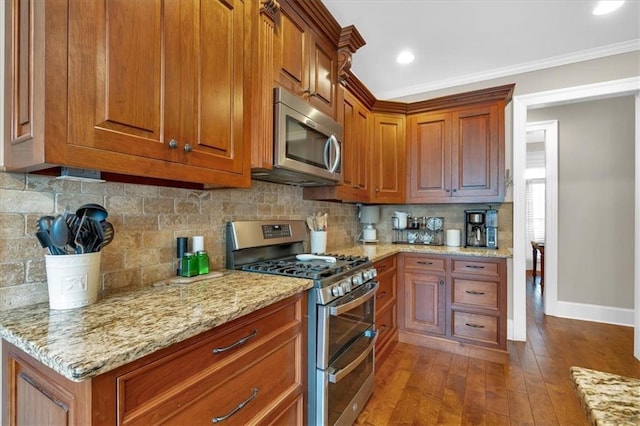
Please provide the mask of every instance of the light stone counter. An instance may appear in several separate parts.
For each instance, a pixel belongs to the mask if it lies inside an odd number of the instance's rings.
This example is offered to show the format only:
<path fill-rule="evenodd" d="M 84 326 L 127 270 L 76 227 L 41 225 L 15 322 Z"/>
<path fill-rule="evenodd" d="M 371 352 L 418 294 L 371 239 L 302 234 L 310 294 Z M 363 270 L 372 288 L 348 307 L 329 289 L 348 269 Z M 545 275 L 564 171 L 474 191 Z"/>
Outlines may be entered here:
<path fill-rule="evenodd" d="M 50 310 L 48 304 L 41 304 L 0 313 L 0 336 L 70 380 L 81 381 L 111 370 L 213 328 L 311 288 L 314 283 L 310 280 L 236 271 L 224 271 L 224 276 L 190 284 L 175 284 L 122 293 L 107 297 L 90 306 L 69 310 Z"/>
<path fill-rule="evenodd" d="M 69 310 L 50 310 L 47 303 L 0 313 L 0 336 L 70 380 L 81 381 L 111 370 L 296 294 L 312 287 L 312 281 L 271 275 L 224 270 L 224 276 L 190 284 L 176 284 L 126 292 L 107 297 L 88 307 Z M 427 246 L 403 244 L 379 244 L 375 245 L 361 245 L 335 251 L 341 254 L 366 256 L 375 261 L 402 252 L 506 258 L 512 257 L 510 250 L 465 249 L 442 246 Z"/>
<path fill-rule="evenodd" d="M 374 262 L 395 254 L 402 253 L 418 253 L 440 255 L 482 257 L 505 258 L 512 258 L 512 252 L 508 249 L 490 249 L 438 246 L 434 246 L 414 244 L 367 244 L 365 245 L 360 245 L 347 249 L 335 251 L 341 254 L 350 255 L 367 256 Z"/>

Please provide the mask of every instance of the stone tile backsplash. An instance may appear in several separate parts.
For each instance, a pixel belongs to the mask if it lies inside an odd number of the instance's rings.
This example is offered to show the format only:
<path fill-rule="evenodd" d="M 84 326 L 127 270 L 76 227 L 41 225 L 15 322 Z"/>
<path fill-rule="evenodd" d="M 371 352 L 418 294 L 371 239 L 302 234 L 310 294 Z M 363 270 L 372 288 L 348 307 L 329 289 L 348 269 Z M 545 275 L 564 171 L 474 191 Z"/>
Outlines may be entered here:
<path fill-rule="evenodd" d="M 194 190 L 118 183 L 84 183 L 60 180 L 45 176 L 8 173 L 0 173 L 0 309 L 7 309 L 48 301 L 44 257 L 45 252 L 34 237 L 36 219 L 43 215 L 62 213 L 67 205 L 72 211 L 86 203 L 98 203 L 104 205 L 109 212 L 108 220 L 115 226 L 115 240 L 103 250 L 101 267 L 103 291 L 107 293 L 126 287 L 140 287 L 173 276 L 175 272 L 176 237 L 203 235 L 213 269 L 225 268 L 225 225 L 228 220 L 277 219 L 303 219 L 317 211 L 329 213 L 328 250 L 336 250 L 353 245 L 360 227 L 357 221 L 357 207 L 351 204 L 303 201 L 301 188 L 255 181 L 251 189 Z"/>
<path fill-rule="evenodd" d="M 231 220 L 276 219 L 303 219 L 316 212 L 327 212 L 329 216 L 328 251 L 335 252 L 354 244 L 360 233 L 361 226 L 357 220 L 357 205 L 302 200 L 302 189 L 297 187 L 254 181 L 251 189 L 231 189 L 197 190 L 109 182 L 93 183 L 60 180 L 46 176 L 0 172 L 0 309 L 8 309 L 48 301 L 44 257 L 45 252 L 34 237 L 36 219 L 43 215 L 62 213 L 67 205 L 72 211 L 86 203 L 100 203 L 109 211 L 109 221 L 115 226 L 114 242 L 103 250 L 101 268 L 103 292 L 108 293 L 124 288 L 145 286 L 175 275 L 175 237 L 203 235 L 213 269 L 225 268 L 225 224 Z M 392 239 L 391 218 L 395 210 L 407 211 L 418 216 L 445 216 L 445 228 L 458 227 L 462 229 L 465 208 L 473 208 L 479 205 L 411 205 L 409 206 L 381 206 L 381 220 L 377 227 L 379 240 L 389 243 Z M 512 238 L 512 210 L 510 202 L 500 205 L 500 247 L 510 247 Z"/>

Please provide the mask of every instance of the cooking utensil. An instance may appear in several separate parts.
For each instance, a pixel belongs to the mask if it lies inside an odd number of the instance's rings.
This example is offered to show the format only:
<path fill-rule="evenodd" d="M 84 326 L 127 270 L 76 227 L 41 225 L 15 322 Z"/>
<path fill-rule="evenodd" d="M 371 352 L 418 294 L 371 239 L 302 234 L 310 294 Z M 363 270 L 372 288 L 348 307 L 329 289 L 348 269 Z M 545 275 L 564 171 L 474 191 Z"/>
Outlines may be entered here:
<path fill-rule="evenodd" d="M 102 206 L 98 204 L 92 203 L 88 203 L 90 204 L 85 204 L 79 207 L 76 211 L 76 216 L 81 217 L 86 216 L 98 221 L 99 222 L 104 220 L 108 217 L 108 213 L 106 209 Z"/>
<path fill-rule="evenodd" d="M 52 225 L 55 218 L 54 216 L 47 215 L 39 218 L 36 224 L 38 231 L 44 231 L 48 233 L 50 230 Z"/>
<path fill-rule="evenodd" d="M 101 222 L 101 225 L 103 229 L 104 235 L 103 239 L 100 245 L 98 246 L 97 251 L 100 251 L 104 247 L 112 242 L 114 237 L 115 232 L 113 226 L 110 222 Z"/>
<path fill-rule="evenodd" d="M 64 250 L 67 244 L 69 236 L 68 227 L 63 215 L 58 215 L 54 220 L 51 226 L 49 233 L 51 242 L 60 249 Z"/>
<path fill-rule="evenodd" d="M 297 260 L 304 261 L 321 260 L 325 261 L 329 263 L 336 263 L 336 258 L 334 257 L 328 256 L 324 256 L 309 254 L 300 254 L 296 255 Z"/>

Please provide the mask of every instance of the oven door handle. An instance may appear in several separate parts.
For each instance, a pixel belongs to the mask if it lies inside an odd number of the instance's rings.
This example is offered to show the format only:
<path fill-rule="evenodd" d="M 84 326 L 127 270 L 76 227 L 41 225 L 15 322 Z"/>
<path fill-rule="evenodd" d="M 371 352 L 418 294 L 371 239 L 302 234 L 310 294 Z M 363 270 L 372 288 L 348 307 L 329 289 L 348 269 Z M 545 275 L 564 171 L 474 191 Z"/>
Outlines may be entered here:
<path fill-rule="evenodd" d="M 364 303 L 370 299 L 374 296 L 379 287 L 379 281 L 374 281 L 375 285 L 372 289 L 363 295 L 353 300 L 341 305 L 329 307 L 329 312 L 331 316 L 337 316 L 349 311 L 354 308 Z"/>
<path fill-rule="evenodd" d="M 372 330 L 365 332 L 365 336 L 370 337 L 371 341 L 368 347 L 353 361 L 345 367 L 333 373 L 334 374 L 329 373 L 328 378 L 329 382 L 333 383 L 337 383 L 345 377 L 347 376 L 365 360 L 371 352 L 374 349 L 378 334 L 376 330 Z"/>

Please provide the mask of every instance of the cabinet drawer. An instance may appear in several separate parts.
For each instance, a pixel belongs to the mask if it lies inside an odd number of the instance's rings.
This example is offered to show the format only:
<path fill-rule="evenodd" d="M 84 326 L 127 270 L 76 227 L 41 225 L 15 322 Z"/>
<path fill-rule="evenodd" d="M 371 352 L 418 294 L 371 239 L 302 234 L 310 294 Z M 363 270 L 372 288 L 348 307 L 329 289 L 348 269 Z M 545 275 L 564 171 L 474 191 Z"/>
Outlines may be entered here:
<path fill-rule="evenodd" d="M 256 422 L 255 416 L 275 400 L 281 400 L 282 396 L 293 390 L 300 384 L 298 375 L 296 371 L 296 365 L 300 363 L 299 353 L 301 347 L 297 339 L 288 342 L 275 350 L 268 352 L 271 348 L 263 348 L 263 353 L 268 353 L 265 357 L 242 371 L 243 365 L 238 365 L 237 371 L 241 371 L 238 375 L 229 380 L 225 377 L 213 377 L 204 381 L 189 391 L 192 396 L 200 399 L 179 412 L 168 420 L 167 424 L 211 424 L 214 418 L 221 419 L 228 415 L 227 421 L 231 424 L 247 424 Z M 234 414 L 229 415 L 243 403 L 247 403 Z M 233 375 L 233 370 L 228 372 Z"/>
<path fill-rule="evenodd" d="M 396 310 L 394 305 L 385 310 L 376 316 L 376 328 L 378 332 L 378 338 L 376 344 L 376 349 L 382 348 L 393 335 L 396 328 Z"/>
<path fill-rule="evenodd" d="M 395 303 L 396 298 L 395 289 L 396 289 L 395 282 L 395 275 L 388 275 L 384 277 L 379 276 L 378 278 L 380 286 L 376 293 L 376 312 L 379 312 L 387 307 L 391 303 Z"/>
<path fill-rule="evenodd" d="M 452 314 L 452 332 L 454 337 L 474 340 L 491 344 L 498 345 L 498 327 L 499 317 L 455 311 Z"/>
<path fill-rule="evenodd" d="M 220 422 L 226 415 L 228 424 L 242 424 L 259 423 L 258 414 L 262 416 L 270 414 L 264 409 L 269 406 L 275 409 L 284 401 L 302 392 L 302 379 L 299 373 L 302 361 L 301 355 L 303 346 L 301 334 L 292 336 L 280 336 L 264 345 L 258 347 L 228 364 L 226 368 L 205 373 L 186 382 L 172 391 L 153 400 L 146 406 L 126 418 L 122 425 L 136 425 L 165 424 L 170 425 L 211 424 L 215 418 Z"/>
<path fill-rule="evenodd" d="M 396 255 L 389 257 L 374 263 L 374 267 L 376 268 L 378 275 L 380 275 L 396 268 Z"/>
<path fill-rule="evenodd" d="M 469 280 L 457 278 L 452 278 L 453 293 L 453 303 L 486 308 L 498 309 L 498 282 L 492 282 Z"/>
<path fill-rule="evenodd" d="M 486 261 L 469 259 L 469 260 L 455 259 L 453 260 L 452 273 L 471 273 L 477 275 L 498 276 L 499 272 L 498 263 Z"/>
<path fill-rule="evenodd" d="M 414 268 L 424 270 L 445 271 L 445 260 L 440 258 L 435 258 L 419 256 L 405 256 L 405 268 Z"/>
<path fill-rule="evenodd" d="M 273 337 L 275 333 L 287 326 L 294 327 L 300 322 L 298 308 L 300 301 L 285 305 L 277 310 L 256 318 L 252 321 L 244 321 L 238 325 L 222 331 L 160 359 L 123 375 L 117 378 L 120 410 L 124 414 L 134 411 L 159 395 L 169 391 L 194 376 L 199 375 L 208 370 L 221 368 L 228 364 L 229 360 L 246 352 Z"/>

